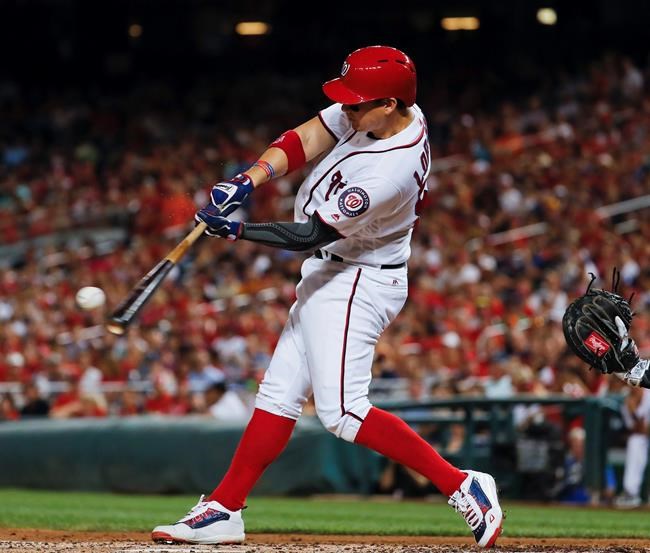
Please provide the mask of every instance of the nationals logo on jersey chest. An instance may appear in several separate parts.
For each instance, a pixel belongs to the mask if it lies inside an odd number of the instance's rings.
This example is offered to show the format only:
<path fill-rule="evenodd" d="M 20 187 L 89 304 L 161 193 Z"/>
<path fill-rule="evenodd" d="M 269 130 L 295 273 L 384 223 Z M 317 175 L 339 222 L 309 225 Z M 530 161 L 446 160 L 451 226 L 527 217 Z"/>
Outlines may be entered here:
<path fill-rule="evenodd" d="M 366 191 L 358 187 L 352 187 L 345 190 L 340 196 L 338 200 L 338 207 L 341 212 L 348 217 L 357 217 L 369 209 L 369 197 Z"/>

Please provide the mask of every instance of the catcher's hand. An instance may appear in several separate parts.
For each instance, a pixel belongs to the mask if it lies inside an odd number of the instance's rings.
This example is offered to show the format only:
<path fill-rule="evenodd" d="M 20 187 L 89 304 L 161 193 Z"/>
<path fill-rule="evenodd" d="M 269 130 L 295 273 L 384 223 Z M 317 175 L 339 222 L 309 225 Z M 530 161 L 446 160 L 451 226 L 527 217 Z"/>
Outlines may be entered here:
<path fill-rule="evenodd" d="M 568 345 L 578 357 L 605 374 L 627 372 L 638 364 L 640 360 L 638 350 L 634 341 L 628 334 L 633 315 L 629 301 L 616 293 L 598 289 L 591 289 L 591 284 L 585 294 L 574 301 L 567 307 L 562 320 L 564 335 Z"/>

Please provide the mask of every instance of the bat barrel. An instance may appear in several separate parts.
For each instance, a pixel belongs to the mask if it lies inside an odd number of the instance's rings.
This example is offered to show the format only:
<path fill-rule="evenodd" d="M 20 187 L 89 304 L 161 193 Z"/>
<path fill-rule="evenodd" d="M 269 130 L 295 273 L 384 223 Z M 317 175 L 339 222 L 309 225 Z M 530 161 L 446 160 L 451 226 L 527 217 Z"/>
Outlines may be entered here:
<path fill-rule="evenodd" d="M 139 283 L 128 297 L 123 302 L 119 304 L 110 317 L 106 325 L 107 330 L 112 333 L 117 335 L 121 335 L 125 333 L 126 329 L 156 290 L 175 264 L 170 259 L 163 259 L 160 263 L 153 268 Z"/>
<path fill-rule="evenodd" d="M 109 332 L 118 335 L 124 334 L 129 326 L 143 306 L 153 294 L 170 271 L 180 260 L 188 250 L 202 235 L 207 226 L 204 222 L 200 222 L 195 227 L 177 246 L 150 271 L 141 280 L 124 301 L 119 304 L 106 323 L 106 327 Z"/>

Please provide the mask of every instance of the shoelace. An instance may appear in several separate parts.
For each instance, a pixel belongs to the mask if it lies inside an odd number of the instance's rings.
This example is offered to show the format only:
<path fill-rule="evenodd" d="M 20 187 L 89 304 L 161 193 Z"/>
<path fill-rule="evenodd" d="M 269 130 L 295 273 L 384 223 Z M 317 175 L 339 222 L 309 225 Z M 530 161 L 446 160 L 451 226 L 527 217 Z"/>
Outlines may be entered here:
<path fill-rule="evenodd" d="M 476 530 L 480 524 L 483 516 L 477 512 L 472 506 L 469 501 L 466 494 L 460 491 L 451 496 L 448 503 L 453 507 L 455 511 L 461 514 L 472 531 Z"/>
<path fill-rule="evenodd" d="M 204 497 L 206 497 L 202 494 L 197 504 L 191 508 L 182 520 L 183 520 L 190 517 L 200 508 L 203 503 Z"/>

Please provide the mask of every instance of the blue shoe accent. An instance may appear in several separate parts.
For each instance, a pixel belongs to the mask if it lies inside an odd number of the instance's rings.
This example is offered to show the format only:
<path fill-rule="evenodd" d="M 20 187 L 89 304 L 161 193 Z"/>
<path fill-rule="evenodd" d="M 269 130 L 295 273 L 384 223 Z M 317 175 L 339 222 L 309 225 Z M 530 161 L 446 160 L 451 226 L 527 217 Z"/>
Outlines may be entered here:
<path fill-rule="evenodd" d="M 469 488 L 468 493 L 473 496 L 476 501 L 479 505 L 481 509 L 484 514 L 493 507 L 479 483 L 475 478 L 473 480 Z"/>
<path fill-rule="evenodd" d="M 209 508 L 205 511 L 190 519 L 176 524 L 185 524 L 191 528 L 196 529 L 205 527 L 215 522 L 229 520 L 230 514 Z"/>

